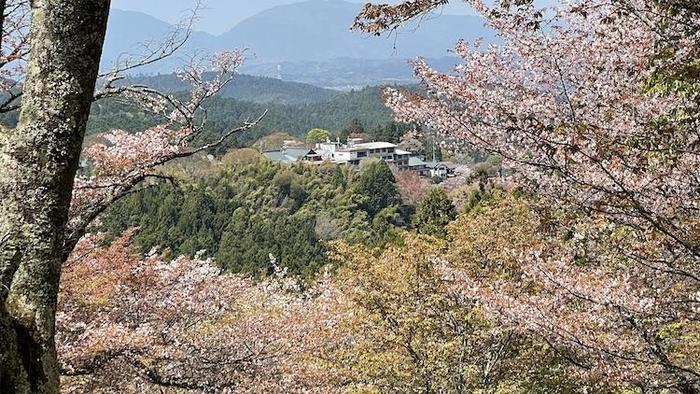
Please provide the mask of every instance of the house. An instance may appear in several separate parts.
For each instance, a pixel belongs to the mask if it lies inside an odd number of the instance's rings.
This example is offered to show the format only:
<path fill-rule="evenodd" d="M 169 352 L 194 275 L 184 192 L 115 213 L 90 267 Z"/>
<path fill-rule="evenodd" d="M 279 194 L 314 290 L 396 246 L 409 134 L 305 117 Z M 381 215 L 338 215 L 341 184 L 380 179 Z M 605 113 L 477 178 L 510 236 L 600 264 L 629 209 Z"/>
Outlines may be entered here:
<path fill-rule="evenodd" d="M 387 142 L 375 142 L 363 143 L 361 139 L 351 137 L 346 144 L 342 144 L 338 138 L 334 141 L 328 140 L 316 144 L 314 149 L 299 147 L 286 146 L 281 149 L 262 152 L 263 156 L 272 161 L 283 164 L 290 164 L 298 162 L 317 163 L 328 161 L 338 164 L 351 165 L 359 165 L 363 159 L 380 159 L 402 170 L 412 170 L 425 177 L 438 177 L 444 179 L 454 175 L 455 168 L 448 163 L 426 162 L 412 153 L 398 148 L 398 145 Z"/>
<path fill-rule="evenodd" d="M 412 171 L 417 172 L 419 175 L 428 177 L 431 176 L 431 170 L 426 162 L 422 159 L 418 157 L 410 157 L 409 162 L 408 168 Z"/>
<path fill-rule="evenodd" d="M 410 159 L 413 154 L 412 152 L 407 151 L 399 149 L 396 149 L 395 152 L 394 162 L 396 166 L 400 169 L 408 169 Z"/>
<path fill-rule="evenodd" d="M 264 157 L 271 161 L 281 164 L 292 164 L 300 161 L 311 162 L 319 162 L 323 161 L 322 156 L 312 149 L 304 148 L 293 148 L 283 148 L 282 149 L 266 151 L 262 153 Z"/>
<path fill-rule="evenodd" d="M 451 164 L 443 162 L 426 162 L 422 159 L 418 157 L 411 157 L 409 160 L 409 169 L 416 172 L 422 176 L 446 179 L 455 175 L 455 167 Z"/>
<path fill-rule="evenodd" d="M 428 167 L 430 168 L 430 176 L 445 179 L 455 175 L 455 167 L 449 163 L 441 162 L 439 163 L 428 163 Z"/>
<path fill-rule="evenodd" d="M 318 152 L 324 159 L 329 160 L 338 164 L 359 165 L 362 160 L 372 158 L 381 159 L 402 169 L 407 168 L 411 152 L 397 149 L 397 145 L 386 142 L 379 142 L 361 143 L 359 139 L 350 139 L 346 145 L 342 145 L 339 141 L 321 143 L 316 145 Z"/>
<path fill-rule="evenodd" d="M 320 154 L 323 160 L 328 160 L 328 161 L 332 160 L 336 151 L 342 147 L 339 137 L 337 140 L 332 142 L 330 139 L 327 139 L 326 142 L 318 143 L 317 142 L 315 151 Z"/>

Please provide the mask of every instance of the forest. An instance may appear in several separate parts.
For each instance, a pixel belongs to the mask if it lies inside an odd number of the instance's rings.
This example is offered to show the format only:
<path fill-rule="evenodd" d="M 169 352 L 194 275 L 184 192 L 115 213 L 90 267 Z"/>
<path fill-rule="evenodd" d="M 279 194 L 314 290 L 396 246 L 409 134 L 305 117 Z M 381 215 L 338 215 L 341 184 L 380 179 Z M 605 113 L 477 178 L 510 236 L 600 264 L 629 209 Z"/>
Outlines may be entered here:
<path fill-rule="evenodd" d="M 367 128 L 372 128 L 392 121 L 391 111 L 381 103 L 381 88 L 371 87 L 362 90 L 339 94 L 329 99 L 308 103 L 283 104 L 279 103 L 259 103 L 254 101 L 261 95 L 252 95 L 245 101 L 218 95 L 210 99 L 207 104 L 208 116 L 204 139 L 210 139 L 214 136 L 220 135 L 232 124 L 237 124 L 256 117 L 265 111 L 269 112 L 258 125 L 232 139 L 234 146 L 250 146 L 264 136 L 276 132 L 285 132 L 303 140 L 308 130 L 319 127 L 336 131 L 340 131 L 357 121 Z M 127 102 L 116 100 L 110 101 L 106 100 L 93 105 L 87 133 L 94 134 L 119 128 L 127 130 L 142 130 L 159 124 L 162 119 Z M 308 97 L 301 91 L 294 91 L 294 95 L 300 97 Z M 265 87 L 258 84 L 253 84 L 256 90 Z"/>
<path fill-rule="evenodd" d="M 226 51 L 189 62 L 173 76 L 134 77 L 136 69 L 174 56 L 190 37 L 197 10 L 145 55 L 102 72 L 100 60 L 110 9 L 109 0 L 0 0 L 2 19 L 0 166 L 0 393 L 527 393 L 696 394 L 700 392 L 700 7 L 695 0 L 464 1 L 499 36 L 496 43 L 458 41 L 452 51 L 459 63 L 451 72 L 439 71 L 423 57 L 410 62 L 419 86 L 380 86 L 340 94 L 300 84 L 240 76 L 248 52 L 244 49 Z M 355 137 L 384 140 L 463 164 L 465 173 L 438 182 L 375 157 L 356 166 L 310 161 L 282 165 L 266 160 L 260 152 L 290 137 L 307 144 L 329 137 Z M 438 17 L 448 0 L 412 0 L 362 5 L 351 29 L 369 39 L 390 37 L 405 24 Z"/>
<path fill-rule="evenodd" d="M 385 162 L 368 163 L 360 172 L 333 165 L 318 167 L 295 166 L 290 168 L 271 163 L 258 156 L 247 163 L 234 162 L 219 166 L 208 175 L 177 186 L 165 184 L 122 200 L 111 209 L 104 218 L 102 230 L 113 238 L 132 228 L 139 228 L 133 240 L 144 254 L 154 248 L 168 248 L 173 256 L 193 256 L 203 250 L 228 271 L 269 275 L 270 255 L 275 256 L 277 263 L 294 274 L 308 277 L 316 274 L 325 261 L 324 241 L 343 239 L 349 242 L 380 247 L 398 237 L 398 226 L 406 221 L 395 179 Z"/>

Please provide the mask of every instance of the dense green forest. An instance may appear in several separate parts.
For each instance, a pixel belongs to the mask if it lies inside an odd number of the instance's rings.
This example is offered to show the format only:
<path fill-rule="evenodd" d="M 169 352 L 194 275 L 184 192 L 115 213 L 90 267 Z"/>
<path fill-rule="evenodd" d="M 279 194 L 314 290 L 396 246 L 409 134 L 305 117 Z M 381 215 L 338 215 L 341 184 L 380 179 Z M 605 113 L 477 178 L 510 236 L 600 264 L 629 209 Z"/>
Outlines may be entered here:
<path fill-rule="evenodd" d="M 212 99 L 205 105 L 208 110 L 206 132 L 202 139 L 211 139 L 245 121 L 257 118 L 267 109 L 269 113 L 258 126 L 229 141 L 222 151 L 232 147 L 249 146 L 262 137 L 278 131 L 283 131 L 303 140 L 308 130 L 317 127 L 339 132 L 356 121 L 368 128 L 379 126 L 391 121 L 391 114 L 381 101 L 381 89 L 376 87 L 341 94 L 329 100 L 312 103 L 288 105 L 269 103 L 265 104 L 220 97 Z M 121 129 L 129 131 L 138 131 L 158 124 L 160 120 L 130 104 L 113 100 L 103 100 L 93 105 L 88 126 L 88 135 L 115 129 Z"/>
<path fill-rule="evenodd" d="M 285 167 L 262 160 L 253 162 L 223 164 L 206 176 L 187 180 L 178 185 L 164 184 L 126 198 L 111 209 L 102 222 L 102 230 L 116 238 L 128 228 L 138 228 L 134 239 L 143 253 L 158 247 L 169 250 L 173 256 L 183 255 L 194 256 L 199 250 L 212 257 L 229 271 L 265 274 L 271 269 L 269 256 L 274 256 L 279 264 L 288 268 L 291 273 L 309 276 L 325 263 L 326 241 L 342 239 L 351 243 L 379 247 L 399 241 L 398 229 L 408 223 L 410 210 L 400 199 L 395 179 L 388 165 L 384 161 L 368 162 L 360 170 L 330 164 L 319 166 L 300 165 Z"/>
<path fill-rule="evenodd" d="M 273 78 L 240 74 L 235 77 L 220 93 L 220 97 L 260 103 L 272 103 L 290 105 L 326 101 L 342 94 L 342 92 L 303 83 L 291 82 Z M 148 86 L 163 92 L 172 93 L 186 91 L 190 89 L 187 83 L 174 74 L 160 74 L 158 75 L 148 75 L 132 76 L 123 81 L 123 85 L 135 85 Z M 203 76 L 206 81 L 214 77 L 214 73 L 208 73 Z"/>
<path fill-rule="evenodd" d="M 262 137 L 281 132 L 303 141 L 308 131 L 315 128 L 326 129 L 343 139 L 352 134 L 362 134 L 370 140 L 385 141 L 398 143 L 403 135 L 415 126 L 393 123 L 391 112 L 382 102 L 382 87 L 375 86 L 348 92 L 339 92 L 299 83 L 293 83 L 270 78 L 239 75 L 219 96 L 206 101 L 207 119 L 204 133 L 198 142 L 212 141 L 230 129 L 258 117 L 266 111 L 269 111 L 259 125 L 230 139 L 214 153 L 222 154 L 233 148 L 251 146 Z M 103 99 L 93 104 L 86 132 L 88 136 L 115 129 L 136 132 L 164 123 L 164 120 L 124 100 L 114 99 Z M 187 87 L 173 74 L 145 77 L 132 77 L 128 83 L 146 83 L 165 92 L 176 92 Z M 17 125 L 18 115 L 15 111 L 1 115 L 3 122 L 11 126 Z M 426 140 L 422 141 L 426 146 L 434 143 L 425 135 Z M 179 97 L 185 93 L 172 93 Z"/>

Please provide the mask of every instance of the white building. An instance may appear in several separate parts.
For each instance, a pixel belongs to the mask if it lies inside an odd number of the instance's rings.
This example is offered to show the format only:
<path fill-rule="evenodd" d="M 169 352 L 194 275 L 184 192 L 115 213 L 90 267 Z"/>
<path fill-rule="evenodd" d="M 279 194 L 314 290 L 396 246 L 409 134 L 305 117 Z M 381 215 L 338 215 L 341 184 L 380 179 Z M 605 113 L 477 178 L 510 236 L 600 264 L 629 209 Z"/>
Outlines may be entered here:
<path fill-rule="evenodd" d="M 442 162 L 427 162 L 416 156 L 411 152 L 399 149 L 396 144 L 385 142 L 374 142 L 364 143 L 359 139 L 350 139 L 347 144 L 342 144 L 339 139 L 333 142 L 329 140 L 316 144 L 315 149 L 300 147 L 285 147 L 281 149 L 262 152 L 264 156 L 269 160 L 283 164 L 289 164 L 300 162 L 319 164 L 325 161 L 346 165 L 359 165 L 363 159 L 380 159 L 403 170 L 409 170 L 417 172 L 421 176 L 446 179 L 455 176 L 455 168 L 453 164 Z"/>
<path fill-rule="evenodd" d="M 378 142 L 362 143 L 355 139 L 351 139 L 345 146 L 338 141 L 334 142 L 327 141 L 316 145 L 316 152 L 322 156 L 325 160 L 329 160 L 339 164 L 355 165 L 359 165 L 362 160 L 372 158 L 381 159 L 402 169 L 408 168 L 409 160 L 412 153 L 407 151 L 397 149 L 397 145 L 386 142 Z"/>

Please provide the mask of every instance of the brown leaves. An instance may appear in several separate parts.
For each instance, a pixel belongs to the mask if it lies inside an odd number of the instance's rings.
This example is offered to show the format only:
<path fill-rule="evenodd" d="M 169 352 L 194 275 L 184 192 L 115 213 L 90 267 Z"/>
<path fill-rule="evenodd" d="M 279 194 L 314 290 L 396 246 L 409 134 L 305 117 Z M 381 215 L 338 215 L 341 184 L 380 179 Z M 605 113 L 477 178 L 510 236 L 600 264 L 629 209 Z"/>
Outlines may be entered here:
<path fill-rule="evenodd" d="M 397 5 L 381 4 L 374 4 L 368 3 L 364 5 L 360 13 L 354 23 L 353 28 L 375 35 L 379 35 L 388 30 L 392 30 L 398 28 L 404 23 L 417 16 L 430 12 L 440 6 L 447 4 L 450 0 L 411 0 L 402 2 Z"/>

